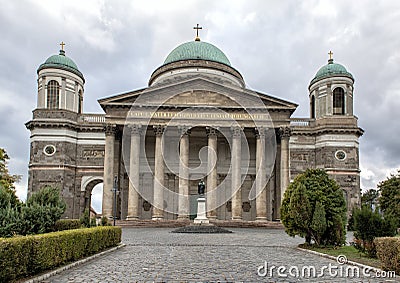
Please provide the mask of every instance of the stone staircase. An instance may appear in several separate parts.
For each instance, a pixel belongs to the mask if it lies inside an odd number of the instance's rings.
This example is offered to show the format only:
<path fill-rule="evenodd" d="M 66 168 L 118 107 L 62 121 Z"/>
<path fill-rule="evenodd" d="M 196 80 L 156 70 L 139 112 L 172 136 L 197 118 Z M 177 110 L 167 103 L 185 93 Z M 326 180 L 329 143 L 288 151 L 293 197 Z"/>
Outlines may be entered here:
<path fill-rule="evenodd" d="M 193 223 L 193 221 L 187 220 L 117 220 L 116 223 L 117 226 L 126 227 L 140 227 L 163 228 L 174 228 L 183 227 L 189 225 Z M 235 228 L 253 228 L 276 229 L 285 229 L 281 222 L 277 221 L 258 221 L 222 220 L 210 220 L 210 223 L 220 227 Z"/>

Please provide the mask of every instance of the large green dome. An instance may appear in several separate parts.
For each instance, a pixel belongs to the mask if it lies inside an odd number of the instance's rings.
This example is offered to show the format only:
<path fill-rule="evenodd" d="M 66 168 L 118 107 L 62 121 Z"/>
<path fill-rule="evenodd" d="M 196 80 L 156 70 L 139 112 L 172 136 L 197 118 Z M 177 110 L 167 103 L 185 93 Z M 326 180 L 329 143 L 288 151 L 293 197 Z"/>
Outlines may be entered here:
<path fill-rule="evenodd" d="M 197 60 L 195 59 L 212 61 L 220 63 L 231 66 L 230 62 L 224 53 L 218 48 L 212 44 L 200 41 L 190 41 L 192 42 L 187 42 L 180 45 L 173 50 L 172 50 L 163 63 L 166 64 L 173 62 L 185 60 Z"/>
<path fill-rule="evenodd" d="M 320 68 L 311 82 L 311 84 L 321 79 L 332 76 L 345 76 L 350 78 L 354 80 L 354 79 L 351 73 L 347 71 L 345 67 L 343 65 L 336 63 L 333 62 L 333 59 L 328 59 L 328 64 Z"/>
<path fill-rule="evenodd" d="M 74 73 L 79 76 L 83 79 L 83 75 L 79 70 L 77 66 L 73 60 L 65 55 L 65 51 L 60 49 L 60 53 L 57 55 L 53 55 L 48 58 L 44 63 L 39 66 L 38 71 L 38 72 L 43 69 L 46 68 L 56 68 L 66 70 L 71 72 Z"/>

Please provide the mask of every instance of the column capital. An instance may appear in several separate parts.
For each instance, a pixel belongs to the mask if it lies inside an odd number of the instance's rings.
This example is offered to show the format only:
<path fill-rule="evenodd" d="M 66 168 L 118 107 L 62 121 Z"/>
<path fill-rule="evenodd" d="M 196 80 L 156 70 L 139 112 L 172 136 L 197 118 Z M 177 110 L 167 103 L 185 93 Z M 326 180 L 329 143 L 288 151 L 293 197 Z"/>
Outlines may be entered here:
<path fill-rule="evenodd" d="M 131 135 L 140 135 L 141 131 L 141 125 L 139 124 L 129 124 L 128 127 L 130 131 Z"/>
<path fill-rule="evenodd" d="M 157 136 L 161 136 L 163 134 L 165 127 L 162 125 L 154 125 L 153 127 L 155 135 Z"/>
<path fill-rule="evenodd" d="M 184 126 L 178 126 L 178 132 L 179 132 L 181 136 L 188 135 L 192 134 L 191 133 L 191 128 L 188 126 L 182 125 Z"/>
<path fill-rule="evenodd" d="M 289 138 L 291 134 L 291 130 L 290 127 L 280 127 L 278 133 L 281 139 Z"/>
<path fill-rule="evenodd" d="M 107 136 L 114 135 L 114 137 L 117 132 L 117 126 L 114 124 L 106 124 L 104 127 L 105 135 Z"/>
<path fill-rule="evenodd" d="M 255 129 L 254 127 L 254 132 L 255 136 L 257 139 L 261 137 L 265 137 L 266 132 L 266 128 L 264 127 L 256 127 Z"/>
<path fill-rule="evenodd" d="M 208 137 L 216 137 L 218 133 L 218 129 L 211 127 L 206 127 L 206 133 Z"/>
<path fill-rule="evenodd" d="M 234 138 L 238 138 L 241 137 L 242 128 L 238 126 L 232 126 L 231 129 L 232 135 Z"/>

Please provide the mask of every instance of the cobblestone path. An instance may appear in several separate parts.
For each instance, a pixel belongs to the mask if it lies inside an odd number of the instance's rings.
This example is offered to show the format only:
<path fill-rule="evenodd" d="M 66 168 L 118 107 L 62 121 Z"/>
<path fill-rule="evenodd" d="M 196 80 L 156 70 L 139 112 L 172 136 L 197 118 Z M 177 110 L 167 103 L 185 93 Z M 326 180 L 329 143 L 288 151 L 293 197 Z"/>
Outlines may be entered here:
<path fill-rule="evenodd" d="M 181 234 L 169 233 L 173 229 L 161 228 L 124 228 L 123 233 L 123 241 L 126 247 L 66 271 L 43 282 L 187 282 L 400 282 L 390 278 L 385 279 L 376 278 L 374 273 L 363 277 L 363 269 L 359 268 L 360 278 L 356 278 L 357 271 L 345 264 L 341 266 L 335 261 L 297 250 L 296 246 L 304 239 L 288 237 L 282 230 L 248 229 L 232 229 L 233 234 Z M 315 267 L 314 275 L 311 267 Z"/>

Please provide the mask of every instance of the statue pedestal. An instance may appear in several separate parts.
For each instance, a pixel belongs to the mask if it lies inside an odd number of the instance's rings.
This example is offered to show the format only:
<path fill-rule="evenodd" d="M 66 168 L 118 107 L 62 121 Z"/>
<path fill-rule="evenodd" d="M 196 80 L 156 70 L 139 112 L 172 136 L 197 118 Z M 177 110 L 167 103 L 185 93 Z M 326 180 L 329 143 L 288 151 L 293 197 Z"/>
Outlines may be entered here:
<path fill-rule="evenodd" d="M 194 220 L 194 224 L 209 224 L 209 221 L 207 217 L 206 216 L 206 201 L 205 197 L 200 196 L 197 200 L 198 204 L 197 209 L 197 216 Z"/>

